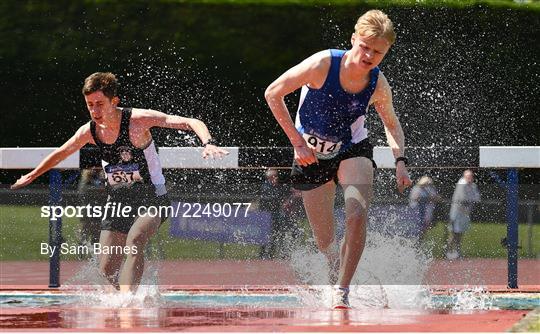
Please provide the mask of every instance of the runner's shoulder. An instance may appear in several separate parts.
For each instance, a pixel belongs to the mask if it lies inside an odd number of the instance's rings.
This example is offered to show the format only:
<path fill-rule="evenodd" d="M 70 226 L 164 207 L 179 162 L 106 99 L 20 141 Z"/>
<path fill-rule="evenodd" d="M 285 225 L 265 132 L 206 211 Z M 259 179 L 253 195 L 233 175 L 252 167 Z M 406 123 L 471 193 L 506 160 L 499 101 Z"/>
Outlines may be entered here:
<path fill-rule="evenodd" d="M 75 137 L 77 141 L 81 141 L 87 143 L 95 144 L 94 140 L 91 133 L 91 123 L 90 121 L 79 127 L 74 136 Z"/>
<path fill-rule="evenodd" d="M 161 126 L 166 120 L 169 115 L 159 111 L 151 109 L 134 108 L 132 110 L 131 123 L 132 127 L 141 128 L 151 128 L 157 126 Z"/>
<path fill-rule="evenodd" d="M 90 136 L 91 138 L 91 121 L 90 121 L 79 127 L 80 128 L 76 131 L 76 135 L 81 136 Z"/>
<path fill-rule="evenodd" d="M 314 54 L 303 61 L 302 65 L 304 66 L 304 72 L 307 76 L 308 80 L 308 86 L 312 88 L 320 88 L 323 84 L 327 76 L 331 63 L 331 54 L 329 50 L 324 50 Z"/>
<path fill-rule="evenodd" d="M 156 120 L 159 120 L 167 116 L 163 113 L 159 111 L 151 109 L 134 108 L 133 107 L 132 112 L 131 120 L 137 123 L 143 124 L 147 124 L 146 125 L 155 123 Z"/>
<path fill-rule="evenodd" d="M 317 70 L 326 70 L 330 67 L 331 61 L 331 55 L 330 50 L 323 50 L 314 54 L 307 58 L 304 62 L 308 65 L 310 69 Z"/>
<path fill-rule="evenodd" d="M 161 114 L 162 113 L 156 110 L 150 109 L 136 108 L 132 108 L 132 118 L 136 118 L 137 119 L 141 118 L 156 117 L 156 116 Z"/>

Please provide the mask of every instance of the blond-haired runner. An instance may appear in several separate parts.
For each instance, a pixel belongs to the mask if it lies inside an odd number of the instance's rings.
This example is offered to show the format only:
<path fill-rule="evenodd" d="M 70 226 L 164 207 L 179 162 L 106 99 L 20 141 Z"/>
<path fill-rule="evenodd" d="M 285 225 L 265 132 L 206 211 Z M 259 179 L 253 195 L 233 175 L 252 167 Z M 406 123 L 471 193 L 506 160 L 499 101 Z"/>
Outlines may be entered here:
<path fill-rule="evenodd" d="M 359 18 L 351 38 L 352 48 L 348 50 L 327 50 L 316 53 L 284 73 L 267 88 L 265 96 L 269 106 L 294 147 L 294 158 L 292 178 L 296 188 L 301 190 L 306 211 L 318 248 L 328 259 L 330 267 L 330 284 L 339 284 L 335 290 L 333 308 L 349 308 L 349 287 L 365 246 L 367 214 L 372 194 L 373 173 L 376 166 L 373 160 L 373 148 L 369 141 L 365 123 L 368 106 L 373 104 L 384 124 L 387 139 L 396 160 L 396 175 L 399 192 L 411 185 L 406 166 L 407 160 L 404 156 L 404 133 L 393 108 L 391 88 L 378 66 L 395 40 L 395 34 L 391 20 L 380 10 L 370 10 Z M 334 205 L 336 181 L 342 186 L 345 198 L 346 232 L 339 251 L 334 236 Z M 302 87 L 299 109 L 294 124 L 284 101 L 284 96 Z"/>
<path fill-rule="evenodd" d="M 145 214 L 138 216 L 139 208 L 170 205 L 160 162 L 150 129 L 154 127 L 168 128 L 194 131 L 204 145 L 203 158 L 219 158 L 229 153 L 216 146 L 205 124 L 200 120 L 169 115 L 153 110 L 118 107 L 120 101 L 117 95 L 117 80 L 114 74 L 98 72 L 86 77 L 82 91 L 92 121 L 81 126 L 71 138 L 42 161 L 34 170 L 18 179 L 11 189 L 17 189 L 25 186 L 88 143 L 97 146 L 106 177 L 108 198 L 101 224 L 100 249 L 111 250 L 100 254 L 100 270 L 111 283 L 123 292 L 137 290 L 144 268 L 144 248 L 148 241 L 157 231 L 161 223 L 167 218 L 163 211 L 158 217 Z M 135 216 L 111 216 L 111 208 L 115 205 L 130 206 Z"/>

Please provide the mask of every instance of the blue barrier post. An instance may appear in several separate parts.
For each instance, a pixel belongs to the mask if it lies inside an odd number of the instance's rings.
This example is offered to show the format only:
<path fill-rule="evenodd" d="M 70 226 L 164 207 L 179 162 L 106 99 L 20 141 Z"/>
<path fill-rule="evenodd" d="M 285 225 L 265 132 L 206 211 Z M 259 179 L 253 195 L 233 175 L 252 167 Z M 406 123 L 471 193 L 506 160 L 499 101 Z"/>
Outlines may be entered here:
<path fill-rule="evenodd" d="M 55 250 L 50 258 L 49 284 L 49 288 L 56 288 L 60 287 L 60 248 L 62 241 L 62 222 L 61 218 L 57 218 L 57 220 L 53 220 L 52 217 L 49 221 L 49 245 L 55 247 L 54 250 Z M 62 199 L 62 176 L 60 171 L 52 169 L 49 173 L 50 184 L 49 187 L 50 194 L 49 195 L 49 205 L 53 206 L 57 206 L 61 205 Z"/>
<path fill-rule="evenodd" d="M 518 173 L 516 169 L 509 169 L 507 173 L 507 180 L 506 184 L 507 190 L 507 232 L 508 254 L 508 288 L 514 289 L 518 289 L 518 272 L 517 274 L 518 266 L 518 254 L 517 250 L 518 244 Z"/>

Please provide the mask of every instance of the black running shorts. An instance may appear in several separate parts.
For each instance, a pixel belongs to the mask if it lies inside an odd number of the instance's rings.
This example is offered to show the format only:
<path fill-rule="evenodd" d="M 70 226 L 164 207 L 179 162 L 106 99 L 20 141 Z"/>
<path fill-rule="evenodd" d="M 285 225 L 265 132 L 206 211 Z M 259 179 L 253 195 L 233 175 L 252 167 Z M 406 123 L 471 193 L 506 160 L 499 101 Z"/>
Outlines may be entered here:
<path fill-rule="evenodd" d="M 366 157 L 372 161 L 373 168 L 377 168 L 376 164 L 373 159 L 373 147 L 367 138 L 357 143 L 352 145 L 350 148 L 331 159 L 325 160 L 320 159 L 318 164 L 312 164 L 305 167 L 298 165 L 296 161 L 293 162 L 291 177 L 292 184 L 295 189 L 305 191 L 314 189 L 332 180 L 337 183 L 337 174 L 341 161 L 357 157 Z"/>
<path fill-rule="evenodd" d="M 144 186 L 133 189 L 119 190 L 114 192 L 110 192 L 107 201 L 109 208 L 118 208 L 131 207 L 130 214 L 126 217 L 113 211 L 112 209 L 108 209 L 107 216 L 101 222 L 101 230 L 109 230 L 127 234 L 138 217 L 140 212 L 143 213 L 151 207 L 156 209 L 150 209 L 149 214 L 153 214 L 157 213 L 162 223 L 168 218 L 169 210 L 159 208 L 169 206 L 172 204 L 166 194 L 158 196 L 155 193 L 154 187 Z M 106 207 L 105 205 L 104 212 Z"/>

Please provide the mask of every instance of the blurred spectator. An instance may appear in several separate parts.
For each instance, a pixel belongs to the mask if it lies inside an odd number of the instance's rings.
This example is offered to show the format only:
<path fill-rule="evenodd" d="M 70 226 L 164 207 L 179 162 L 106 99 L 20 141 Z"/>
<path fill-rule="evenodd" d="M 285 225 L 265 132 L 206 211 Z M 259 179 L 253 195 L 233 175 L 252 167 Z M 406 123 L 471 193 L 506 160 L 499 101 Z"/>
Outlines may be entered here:
<path fill-rule="evenodd" d="M 303 209 L 302 196 L 301 191 L 290 187 L 290 192 L 283 205 L 283 211 L 286 216 L 293 221 L 297 222 L 305 218 L 304 210 Z"/>
<path fill-rule="evenodd" d="M 480 202 L 480 195 L 477 186 L 474 182 L 474 173 L 470 170 L 465 170 L 462 177 L 457 184 L 453 195 L 451 204 L 448 228 L 449 234 L 446 251 L 446 257 L 449 259 L 456 259 L 462 257 L 461 246 L 463 234 L 470 228 L 470 216 L 475 203 Z"/>
<path fill-rule="evenodd" d="M 304 209 L 301 191 L 288 186 L 288 193 L 283 202 L 280 221 L 281 225 L 278 230 L 280 242 L 279 245 L 278 254 L 280 258 L 289 258 L 291 252 L 299 242 L 303 240 L 302 235 L 303 237 L 304 232 L 302 228 L 300 228 L 299 224 L 305 217 Z"/>
<path fill-rule="evenodd" d="M 260 257 L 264 259 L 274 258 L 278 241 L 279 241 L 282 216 L 282 207 L 286 194 L 287 189 L 285 185 L 279 182 L 279 177 L 278 170 L 270 168 L 266 172 L 266 179 L 261 188 L 261 201 L 259 207 L 260 211 L 265 211 L 271 213 L 272 219 L 272 225 L 270 238 L 270 242 L 261 248 Z"/>
<path fill-rule="evenodd" d="M 261 189 L 261 201 L 259 207 L 260 210 L 270 212 L 272 216 L 272 226 L 269 244 L 261 247 L 260 258 L 287 258 L 290 254 L 291 249 L 301 233 L 297 223 L 303 218 L 303 209 L 301 192 L 294 189 L 280 180 L 278 170 L 269 167 L 266 173 L 266 179 Z"/>
<path fill-rule="evenodd" d="M 436 189 L 433 184 L 433 180 L 428 176 L 422 176 L 411 190 L 409 197 L 409 206 L 412 208 L 417 210 L 419 219 L 420 221 L 419 240 L 422 240 L 429 229 L 433 227 L 433 214 L 436 206 L 436 202 L 440 201 L 440 197 Z"/>

